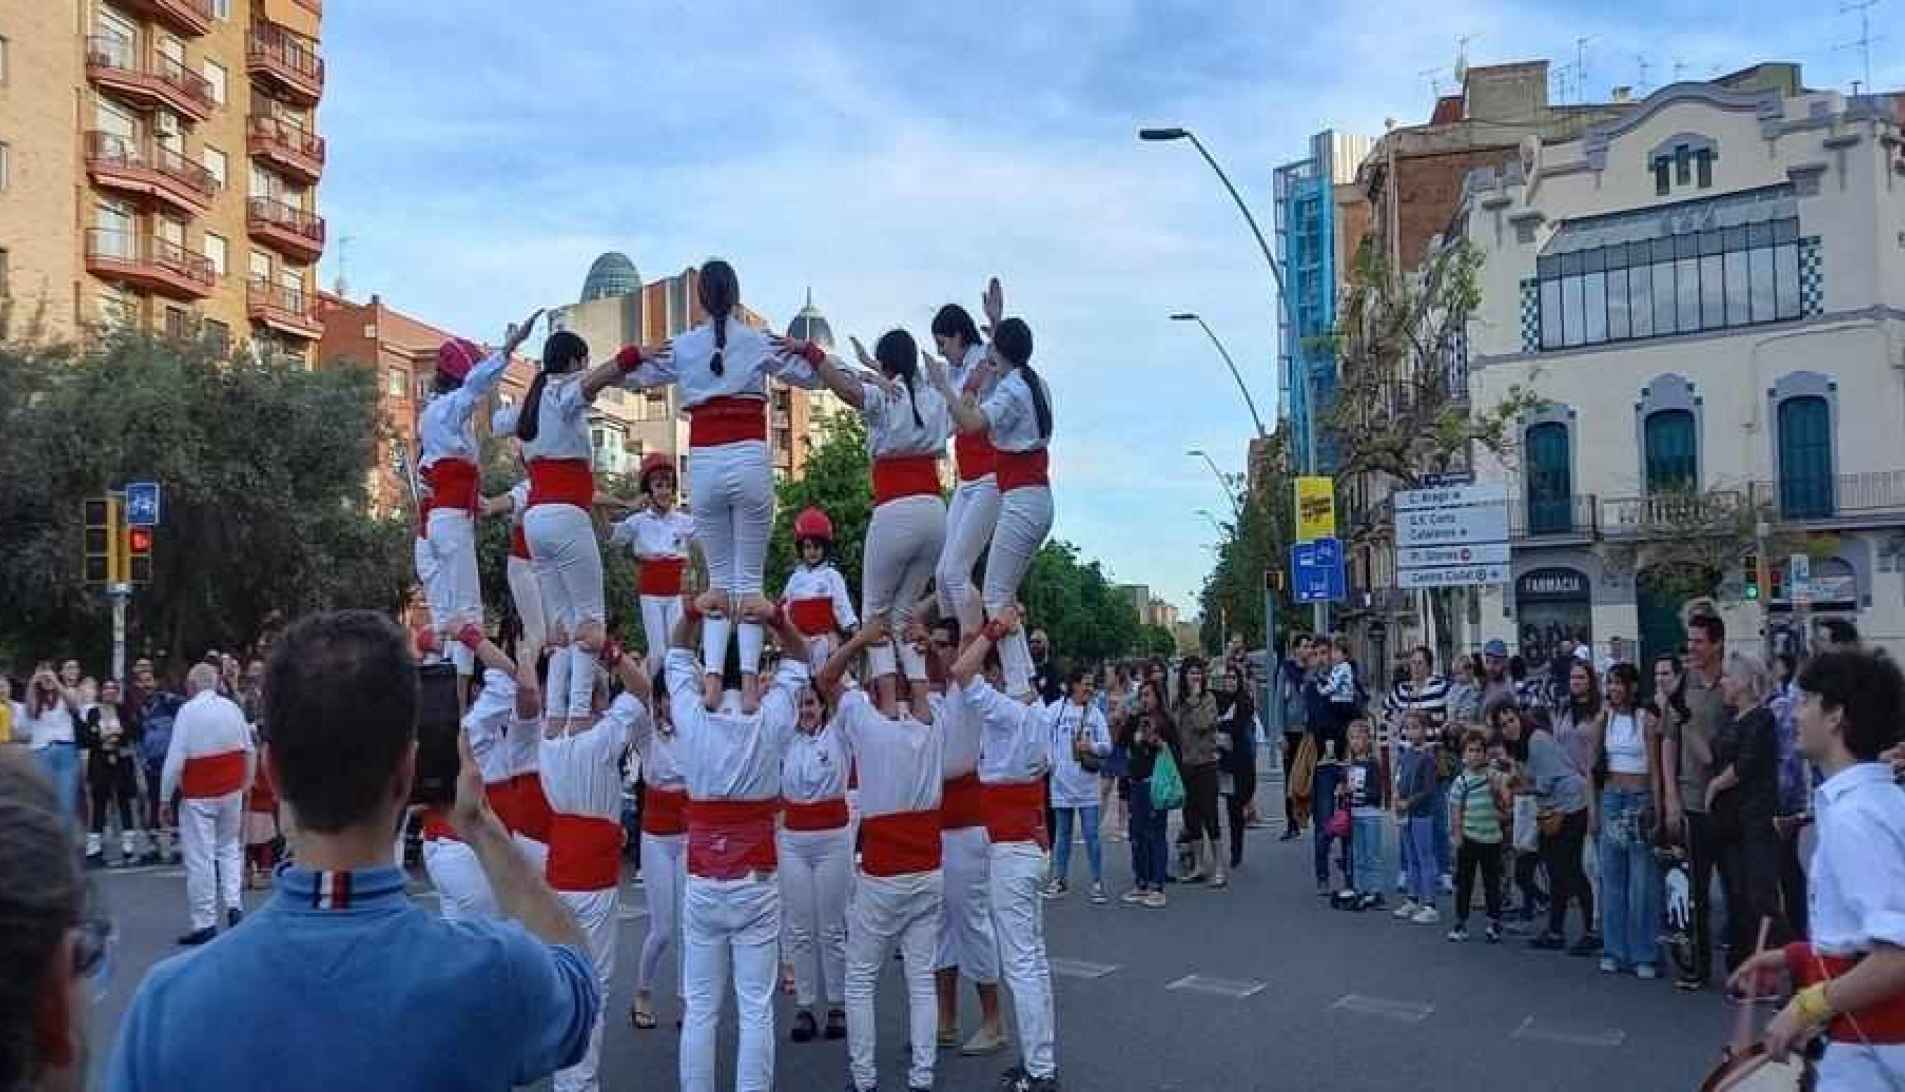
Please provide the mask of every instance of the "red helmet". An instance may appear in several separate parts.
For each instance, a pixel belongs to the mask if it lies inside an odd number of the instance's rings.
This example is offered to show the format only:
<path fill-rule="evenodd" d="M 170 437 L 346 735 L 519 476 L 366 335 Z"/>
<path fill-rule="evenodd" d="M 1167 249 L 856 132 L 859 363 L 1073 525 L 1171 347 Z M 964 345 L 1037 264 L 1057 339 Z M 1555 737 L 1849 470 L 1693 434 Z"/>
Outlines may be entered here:
<path fill-rule="evenodd" d="M 661 471 L 666 471 L 673 475 L 676 471 L 673 460 L 667 455 L 661 452 L 652 452 L 642 459 L 637 477 L 644 492 L 648 489 L 648 481 L 651 474 Z"/>
<path fill-rule="evenodd" d="M 793 524 L 793 535 L 796 542 L 815 539 L 831 543 L 833 536 L 833 530 L 831 522 L 827 515 L 817 507 L 809 507 L 797 515 Z"/>
<path fill-rule="evenodd" d="M 464 338 L 452 338 L 440 344 L 436 358 L 436 369 L 439 374 L 460 382 L 464 380 L 473 367 L 483 359 L 484 353 L 480 346 Z"/>

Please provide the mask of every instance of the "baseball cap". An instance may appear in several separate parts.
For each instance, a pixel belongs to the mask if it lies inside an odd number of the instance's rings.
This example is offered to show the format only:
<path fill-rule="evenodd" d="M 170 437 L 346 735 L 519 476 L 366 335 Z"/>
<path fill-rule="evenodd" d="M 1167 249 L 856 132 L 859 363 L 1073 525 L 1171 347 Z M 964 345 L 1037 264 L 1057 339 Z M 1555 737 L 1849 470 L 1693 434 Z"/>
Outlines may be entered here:
<path fill-rule="evenodd" d="M 1493 639 L 1485 643 L 1483 650 L 1484 655 L 1506 657 L 1508 653 L 1507 647 L 1504 641 L 1500 639 Z"/>

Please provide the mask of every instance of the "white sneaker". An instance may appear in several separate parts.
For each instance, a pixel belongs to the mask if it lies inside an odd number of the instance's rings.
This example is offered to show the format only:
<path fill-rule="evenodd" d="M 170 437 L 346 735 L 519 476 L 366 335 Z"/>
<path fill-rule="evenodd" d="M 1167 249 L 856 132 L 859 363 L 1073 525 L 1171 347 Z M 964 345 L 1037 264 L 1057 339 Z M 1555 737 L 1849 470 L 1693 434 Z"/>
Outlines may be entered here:
<path fill-rule="evenodd" d="M 1658 973 L 1655 966 L 1649 963 L 1637 964 L 1634 970 L 1635 977 L 1642 980 L 1652 980 L 1656 978 Z"/>
<path fill-rule="evenodd" d="M 1134 888 L 1121 896 L 1120 901 L 1127 904 L 1138 904 L 1144 902 L 1147 894 L 1146 891 Z"/>
<path fill-rule="evenodd" d="M 1064 882 L 1055 880 L 1047 884 L 1040 892 L 1041 896 L 1048 900 L 1054 900 L 1062 898 L 1067 894 L 1068 888 Z"/>
<path fill-rule="evenodd" d="M 1431 925 L 1439 923 L 1440 919 L 1439 911 L 1432 905 L 1423 905 L 1408 919 L 1413 923 L 1423 925 Z"/>
<path fill-rule="evenodd" d="M 1108 897 L 1102 883 L 1100 882 L 1095 882 L 1091 885 L 1089 897 L 1091 903 L 1095 905 L 1101 905 L 1108 902 Z"/>
<path fill-rule="evenodd" d="M 1420 905 L 1411 898 L 1403 901 L 1393 912 L 1393 916 L 1398 919 L 1410 919 L 1421 909 Z"/>

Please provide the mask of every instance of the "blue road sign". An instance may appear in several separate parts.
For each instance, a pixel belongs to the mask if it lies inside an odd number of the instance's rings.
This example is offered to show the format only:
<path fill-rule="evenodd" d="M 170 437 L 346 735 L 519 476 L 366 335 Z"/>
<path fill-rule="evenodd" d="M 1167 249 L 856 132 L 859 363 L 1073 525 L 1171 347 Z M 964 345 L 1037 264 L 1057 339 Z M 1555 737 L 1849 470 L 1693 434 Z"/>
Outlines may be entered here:
<path fill-rule="evenodd" d="M 1337 601 L 1346 597 L 1346 583 L 1341 542 L 1333 537 L 1293 544 L 1291 552 L 1292 568 L 1292 587 L 1297 601 L 1308 603 Z"/>
<path fill-rule="evenodd" d="M 128 526 L 151 527 L 158 525 L 161 520 L 161 490 L 158 482 L 137 482 L 127 484 L 125 491 L 126 521 Z"/>

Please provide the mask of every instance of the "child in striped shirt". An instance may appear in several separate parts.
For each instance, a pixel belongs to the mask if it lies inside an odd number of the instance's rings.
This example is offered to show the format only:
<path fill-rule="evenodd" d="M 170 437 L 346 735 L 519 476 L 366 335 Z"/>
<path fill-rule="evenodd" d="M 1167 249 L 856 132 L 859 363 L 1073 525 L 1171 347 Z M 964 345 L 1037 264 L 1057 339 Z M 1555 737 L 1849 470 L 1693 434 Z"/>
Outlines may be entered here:
<path fill-rule="evenodd" d="M 1504 837 L 1504 817 L 1510 814 L 1507 787 L 1500 775 L 1490 768 L 1487 753 L 1487 738 L 1482 731 L 1471 729 L 1462 736 L 1463 769 L 1450 786 L 1449 799 L 1453 812 L 1450 837 L 1456 856 L 1456 921 L 1446 938 L 1457 943 L 1468 939 L 1466 923 L 1471 903 L 1475 873 L 1481 871 L 1484 887 L 1484 900 L 1490 922 L 1484 936 L 1489 943 L 1501 942 L 1502 852 Z"/>

